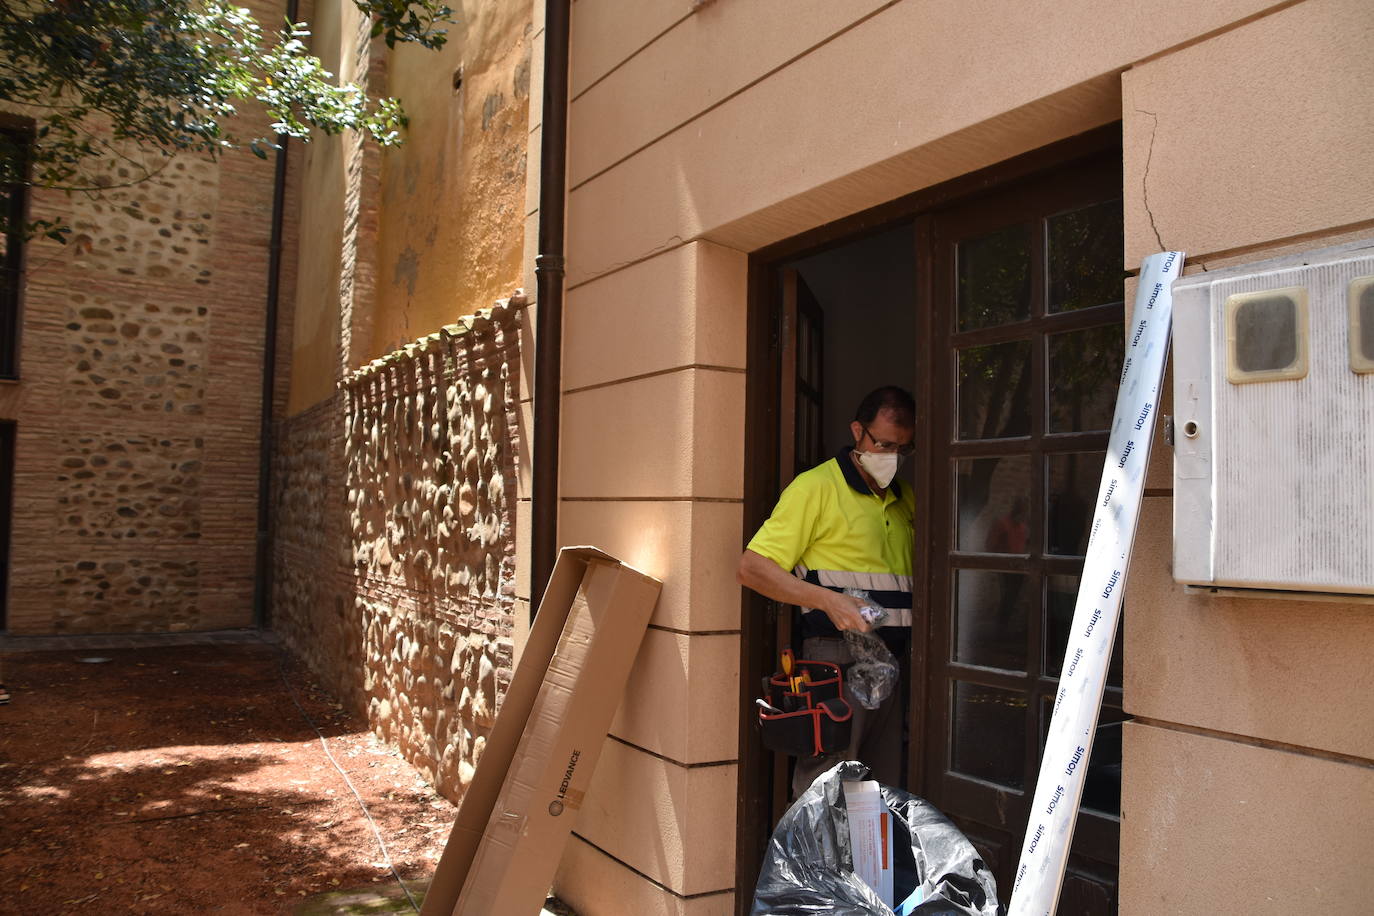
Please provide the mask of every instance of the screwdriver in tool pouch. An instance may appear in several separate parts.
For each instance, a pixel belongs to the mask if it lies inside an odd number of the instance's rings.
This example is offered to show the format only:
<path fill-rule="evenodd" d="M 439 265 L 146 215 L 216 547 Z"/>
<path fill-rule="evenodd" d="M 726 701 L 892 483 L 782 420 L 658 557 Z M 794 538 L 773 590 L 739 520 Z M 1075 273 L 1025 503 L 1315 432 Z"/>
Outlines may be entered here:
<path fill-rule="evenodd" d="M 800 693 L 801 679 L 793 676 L 794 664 L 794 656 L 791 649 L 784 649 L 781 654 L 781 663 L 784 676 L 787 678 L 789 686 L 789 692 L 794 693 Z"/>

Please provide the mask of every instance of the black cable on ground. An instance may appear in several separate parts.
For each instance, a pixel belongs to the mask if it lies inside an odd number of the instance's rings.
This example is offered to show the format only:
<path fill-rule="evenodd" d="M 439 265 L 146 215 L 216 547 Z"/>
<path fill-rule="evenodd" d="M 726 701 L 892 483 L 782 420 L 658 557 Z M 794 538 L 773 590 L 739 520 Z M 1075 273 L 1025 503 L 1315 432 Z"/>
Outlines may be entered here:
<path fill-rule="evenodd" d="M 366 804 L 354 786 L 347 774 L 334 758 L 328 747 L 326 739 L 297 698 L 285 673 L 285 665 L 286 651 L 284 646 L 277 644 L 278 656 L 277 670 L 290 698 L 306 722 L 316 734 L 327 758 L 341 776 L 356 800 L 368 821 L 381 850 L 385 863 L 416 913 L 420 913 L 420 907 L 401 878 L 394 865 L 378 828 Z"/>

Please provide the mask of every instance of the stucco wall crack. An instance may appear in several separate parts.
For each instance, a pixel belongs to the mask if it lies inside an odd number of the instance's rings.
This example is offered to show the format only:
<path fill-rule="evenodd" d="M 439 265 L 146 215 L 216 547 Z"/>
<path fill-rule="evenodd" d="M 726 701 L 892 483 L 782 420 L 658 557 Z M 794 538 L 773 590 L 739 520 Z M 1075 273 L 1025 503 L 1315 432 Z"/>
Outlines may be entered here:
<path fill-rule="evenodd" d="M 1142 189 L 1143 205 L 1161 251 L 1166 249 L 1149 203 L 1149 175 L 1158 124 L 1158 116 L 1153 112 L 1137 108 L 1134 110 L 1141 114 L 1149 116 L 1152 120 L 1149 144 L 1148 144 L 1146 161 L 1142 177 Z"/>

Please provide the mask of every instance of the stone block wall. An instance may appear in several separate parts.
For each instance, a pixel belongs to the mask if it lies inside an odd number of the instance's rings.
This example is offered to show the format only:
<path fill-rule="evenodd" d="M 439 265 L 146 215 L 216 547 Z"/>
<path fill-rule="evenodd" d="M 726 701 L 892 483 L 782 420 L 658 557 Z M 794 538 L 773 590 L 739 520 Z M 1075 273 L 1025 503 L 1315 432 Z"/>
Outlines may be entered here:
<path fill-rule="evenodd" d="M 518 360 L 515 307 L 502 304 L 375 361 L 344 378 L 336 396 L 280 424 L 274 470 L 273 627 L 383 739 L 397 746 L 442 793 L 458 799 L 470 780 L 511 673 L 513 655 L 514 511 L 516 479 Z"/>
<path fill-rule="evenodd" d="M 217 160 L 186 156 L 156 160 L 156 174 L 141 182 L 131 162 L 112 156 L 92 179 L 100 194 L 31 193 L 31 218 L 61 218 L 73 231 L 66 246 L 41 238 L 27 245 L 17 380 L 0 381 L 0 419 L 15 422 L 16 449 L 8 598 L 2 627 L 15 634 L 203 631 L 252 625 L 262 368 L 274 166 L 245 152 L 226 152 Z M 293 254 L 296 182 L 289 182 L 282 308 L 289 315 L 296 260 Z M 281 21 L 283 0 L 252 0 L 247 4 L 262 22 Z M 266 117 L 246 114 L 235 129 L 244 136 L 269 133 Z"/>

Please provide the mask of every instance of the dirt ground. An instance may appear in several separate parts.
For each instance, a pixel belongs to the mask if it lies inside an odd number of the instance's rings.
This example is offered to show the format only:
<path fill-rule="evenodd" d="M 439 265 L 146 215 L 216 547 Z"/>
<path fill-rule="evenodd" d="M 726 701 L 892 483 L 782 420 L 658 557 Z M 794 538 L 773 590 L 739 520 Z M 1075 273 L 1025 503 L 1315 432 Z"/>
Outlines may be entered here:
<path fill-rule="evenodd" d="M 371 815 L 397 873 L 418 899 L 442 852 L 456 810 L 358 721 L 343 712 L 294 659 L 275 645 L 260 643 L 6 653 L 3 677 L 14 698 L 0 712 L 0 910 L 10 913 L 291 913 L 328 891 L 376 885 L 406 904 L 363 808 Z M 357 789 L 361 805 L 335 763 Z"/>

